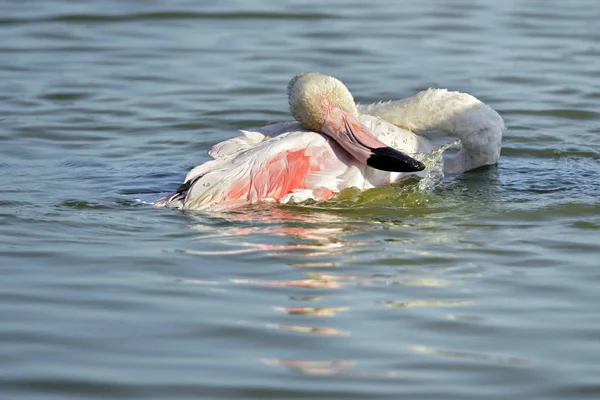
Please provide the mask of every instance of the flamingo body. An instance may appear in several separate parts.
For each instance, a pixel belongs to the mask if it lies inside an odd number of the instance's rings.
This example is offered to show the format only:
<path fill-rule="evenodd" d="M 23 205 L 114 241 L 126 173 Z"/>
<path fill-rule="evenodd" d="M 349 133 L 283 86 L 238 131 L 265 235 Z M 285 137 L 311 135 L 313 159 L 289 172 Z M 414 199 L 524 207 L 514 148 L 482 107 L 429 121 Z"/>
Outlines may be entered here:
<path fill-rule="evenodd" d="M 400 172 L 375 169 L 365 163 L 328 135 L 304 128 L 297 122 L 286 122 L 263 127 L 253 131 L 241 131 L 241 135 L 215 145 L 208 153 L 213 159 L 194 168 L 187 175 L 184 182 L 176 192 L 160 200 L 156 205 L 185 209 L 228 209 L 264 201 L 284 203 L 301 202 L 311 199 L 320 201 L 329 199 L 345 188 L 354 187 L 363 190 L 399 181 L 413 174 L 421 175 L 425 172 Z M 462 148 L 456 155 L 446 158 L 444 171 L 454 173 L 498 162 L 503 125 L 502 118 L 488 106 L 468 94 L 437 89 L 430 89 L 404 100 L 358 107 L 357 123 L 369 131 L 377 141 L 406 154 L 429 153 L 436 148 L 431 142 L 412 131 L 443 130 L 462 139 Z"/>

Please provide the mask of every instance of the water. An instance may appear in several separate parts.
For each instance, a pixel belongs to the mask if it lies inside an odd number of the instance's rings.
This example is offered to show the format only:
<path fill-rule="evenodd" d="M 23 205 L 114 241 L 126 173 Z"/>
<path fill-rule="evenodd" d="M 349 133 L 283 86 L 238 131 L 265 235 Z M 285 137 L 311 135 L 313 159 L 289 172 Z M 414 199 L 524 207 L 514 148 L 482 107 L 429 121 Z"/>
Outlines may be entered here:
<path fill-rule="evenodd" d="M 600 395 L 599 241 L 600 233 L 599 173 L 600 5 L 593 1 L 481 1 L 363 2 L 344 0 L 325 2 L 287 1 L 168 2 L 148 1 L 3 1 L 0 22 L 0 273 L 0 398 L 5 399 L 266 399 L 398 399 L 597 399 Z M 324 205 L 252 208 L 214 216 L 157 209 L 139 203 L 175 189 L 191 167 L 205 160 L 211 144 L 235 135 L 235 131 L 289 119 L 284 89 L 291 75 L 313 69 L 342 78 L 360 102 L 403 98 L 431 85 L 469 92 L 498 110 L 507 123 L 500 165 L 449 178 L 431 192 L 417 190 L 418 182 L 361 193 L 349 192 Z"/>

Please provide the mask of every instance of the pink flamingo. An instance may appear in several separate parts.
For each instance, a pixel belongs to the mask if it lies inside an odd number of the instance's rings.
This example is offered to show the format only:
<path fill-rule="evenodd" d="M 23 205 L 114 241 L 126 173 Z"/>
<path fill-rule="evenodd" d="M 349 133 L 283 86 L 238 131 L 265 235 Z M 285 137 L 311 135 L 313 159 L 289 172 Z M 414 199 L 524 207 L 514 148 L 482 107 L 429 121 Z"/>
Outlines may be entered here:
<path fill-rule="evenodd" d="M 426 166 L 407 154 L 428 153 L 436 149 L 430 141 L 412 132 L 443 130 L 461 139 L 461 149 L 455 154 L 444 157 L 444 172 L 456 173 L 496 163 L 499 157 L 504 124 L 502 118 L 492 109 L 471 95 L 439 89 L 429 89 L 407 99 L 358 107 L 346 86 L 336 78 L 318 73 L 303 73 L 295 76 L 289 83 L 287 91 L 290 109 L 296 121 L 266 126 L 253 131 L 242 131 L 240 136 L 215 145 L 208 153 L 213 159 L 192 169 L 176 192 L 159 200 L 155 205 L 184 209 L 222 210 L 260 202 L 276 202 L 283 203 L 327 200 L 346 188 L 355 187 L 363 190 L 399 181 L 413 174 L 422 174 Z"/>

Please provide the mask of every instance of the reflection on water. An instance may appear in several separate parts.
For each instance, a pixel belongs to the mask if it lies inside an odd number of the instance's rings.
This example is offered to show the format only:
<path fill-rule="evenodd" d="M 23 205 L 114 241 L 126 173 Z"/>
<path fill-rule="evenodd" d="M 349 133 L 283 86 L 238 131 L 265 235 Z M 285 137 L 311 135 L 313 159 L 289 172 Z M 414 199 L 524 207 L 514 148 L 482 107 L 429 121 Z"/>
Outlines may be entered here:
<path fill-rule="evenodd" d="M 408 348 L 416 353 L 442 357 L 466 360 L 483 361 L 496 364 L 502 364 L 529 367 L 543 367 L 542 363 L 532 361 L 517 357 L 492 355 L 479 353 L 474 353 L 458 351 L 437 349 L 421 345 L 409 345 Z"/>
<path fill-rule="evenodd" d="M 350 332 L 332 328 L 320 327 L 315 327 L 294 325 L 276 324 L 267 324 L 266 327 L 279 330 L 289 331 L 308 334 L 314 335 L 337 336 L 349 336 Z"/>
<path fill-rule="evenodd" d="M 403 267 L 400 261 L 403 253 L 407 259 L 418 257 L 453 259 L 457 256 L 448 252 L 448 247 L 421 249 L 422 243 L 437 243 L 441 245 L 451 240 L 443 230 L 432 229 L 440 223 L 424 215 L 418 224 L 429 228 L 426 235 L 391 239 L 385 242 L 371 238 L 376 231 L 382 229 L 397 229 L 398 221 L 383 221 L 379 222 L 321 208 L 262 205 L 246 209 L 217 214 L 190 212 L 185 213 L 193 223 L 187 225 L 199 242 L 209 240 L 220 248 L 209 251 L 190 249 L 180 251 L 195 257 L 232 255 L 262 260 L 275 260 L 288 266 L 292 279 L 253 278 L 254 271 L 248 271 L 248 277 L 225 278 L 218 282 L 187 279 L 181 279 L 182 283 L 234 289 L 238 286 L 270 291 L 274 294 L 272 302 L 267 307 L 281 314 L 268 314 L 267 321 L 244 321 L 246 325 L 279 332 L 283 335 L 301 335 L 310 340 L 343 340 L 364 334 L 358 325 L 347 326 L 347 318 L 365 318 L 365 313 L 376 315 L 382 310 L 456 308 L 471 305 L 473 300 L 435 298 L 435 291 L 444 291 L 455 285 L 463 285 L 470 279 L 478 279 L 478 274 L 463 266 L 449 266 L 445 263 L 441 268 Z M 339 361 L 291 359 L 269 359 L 269 365 L 276 365 L 309 375 L 335 375 L 397 377 L 401 372 L 394 370 L 360 368 L 360 361 Z M 385 258 L 385 247 L 393 245 L 395 267 L 384 269 L 356 268 L 351 266 L 365 265 Z M 355 303 L 356 290 L 374 290 L 377 294 L 380 287 L 383 291 L 366 303 Z M 420 298 L 413 298 L 417 292 L 402 293 L 407 289 L 415 290 L 419 288 L 426 290 Z"/>
<path fill-rule="evenodd" d="M 310 375 L 341 375 L 369 377 L 378 377 L 395 378 L 407 374 L 400 371 L 363 370 L 359 369 L 351 369 L 357 362 L 353 360 L 312 361 L 274 359 L 263 360 L 266 364 L 271 365 L 281 366 L 300 373 Z"/>
<path fill-rule="evenodd" d="M 442 269 L 427 270 L 396 273 L 352 273 L 314 272 L 313 268 L 338 268 L 353 263 L 361 262 L 362 258 L 383 245 L 382 240 L 368 240 L 369 232 L 386 228 L 387 222 L 375 223 L 370 219 L 362 220 L 320 209 L 304 207 L 300 209 L 267 205 L 260 205 L 246 210 L 217 214 L 207 214 L 191 212 L 187 215 L 195 222 L 187 227 L 198 234 L 195 239 L 220 244 L 221 250 L 202 250 L 188 249 L 179 251 L 195 256 L 236 255 L 250 254 L 276 259 L 298 269 L 303 279 L 285 280 L 232 279 L 231 283 L 263 286 L 332 289 L 348 286 L 394 286 L 439 287 L 448 286 L 469 276 L 456 273 L 457 267 L 446 267 Z M 420 248 L 425 243 L 443 243 L 449 240 L 445 233 L 430 229 L 427 235 L 417 238 L 393 239 L 395 251 L 405 252 L 412 256 L 453 258 L 457 256 L 442 248 L 438 251 L 415 248 L 411 245 L 418 244 Z M 423 227 L 430 227 L 436 221 L 424 217 L 419 223 Z M 452 272 L 456 278 L 451 280 L 437 275 Z"/>
<path fill-rule="evenodd" d="M 350 309 L 347 307 L 274 307 L 274 309 L 285 312 L 291 315 L 316 316 L 334 316 L 340 312 L 347 311 Z"/>
<path fill-rule="evenodd" d="M 348 1 L 308 2 L 296 0 L 198 1 L 0 1 L 0 168 L 0 258 L 0 361 L 0 397 L 8 399 L 318 399 L 496 399 L 515 397 L 533 400 L 600 399 L 598 258 L 600 175 L 598 132 L 600 7 L 597 1 Z M 433 190 L 421 190 L 418 185 L 437 181 L 436 177 L 360 192 L 348 190 L 326 203 L 283 207 L 253 207 L 215 216 L 156 209 L 134 199 L 177 188 L 186 172 L 206 160 L 209 147 L 249 129 L 290 119 L 284 87 L 295 72 L 316 70 L 343 78 L 359 103 L 402 98 L 432 86 L 472 93 L 500 112 L 507 126 L 499 165 L 447 178 Z M 452 139 L 433 131 L 429 136 L 437 144 Z"/>
<path fill-rule="evenodd" d="M 303 288 L 320 288 L 318 289 L 326 288 L 330 289 L 333 288 L 337 288 L 340 286 L 337 282 L 328 280 L 320 280 L 310 279 L 291 281 L 269 281 L 247 280 L 243 280 L 235 279 L 231 281 L 238 284 L 254 284 L 270 286 L 302 287 Z"/>
<path fill-rule="evenodd" d="M 380 303 L 390 307 L 404 308 L 423 307 L 454 307 L 469 304 L 469 302 L 457 300 L 457 301 L 426 300 L 425 300 L 418 300 L 414 301 L 384 301 Z"/>
<path fill-rule="evenodd" d="M 233 244 L 239 248 L 220 251 L 198 251 L 188 250 L 191 254 L 204 255 L 256 253 L 263 252 L 275 257 L 297 256 L 306 257 L 315 257 L 347 254 L 355 251 L 354 247 L 364 245 L 368 243 L 350 242 L 344 239 L 345 235 L 350 232 L 367 228 L 344 224 L 344 218 L 336 215 L 325 213 L 317 213 L 303 214 L 282 207 L 264 204 L 256 207 L 234 212 L 205 215 L 193 212 L 189 214 L 196 222 L 189 227 L 194 231 L 203 233 L 197 239 L 219 242 L 228 245 Z M 310 263 L 296 263 L 297 267 L 308 267 L 314 264 L 317 267 L 334 266 L 342 262 L 343 257 L 337 261 Z M 273 236 L 297 239 L 302 243 L 276 245 L 272 244 Z M 232 226 L 223 226 L 216 230 L 208 220 L 220 219 Z M 267 243 L 255 242 L 256 238 L 261 238 Z M 245 223 L 250 226 L 244 227 L 239 227 Z"/>
<path fill-rule="evenodd" d="M 369 231 L 391 228 L 406 224 L 401 220 L 378 221 L 371 216 L 378 213 L 389 212 L 401 218 L 404 214 L 417 217 L 422 213 L 422 218 L 415 219 L 419 227 L 428 229 L 427 235 L 413 238 L 391 239 L 399 245 L 445 243 L 457 239 L 448 237 L 445 231 L 434 232 L 433 228 L 444 223 L 435 217 L 437 205 L 433 202 L 421 208 L 394 204 L 391 208 L 383 207 L 377 203 L 373 203 L 373 199 L 395 201 L 400 198 L 410 202 L 414 200 L 419 201 L 423 198 L 420 193 L 415 193 L 411 187 L 398 189 L 392 185 L 357 193 L 351 189 L 352 195 L 342 194 L 339 200 L 312 206 L 280 206 L 263 204 L 229 212 L 204 214 L 200 212 L 188 212 L 187 216 L 194 222 L 187 227 L 198 234 L 196 240 L 207 240 L 219 244 L 223 244 L 226 249 L 213 251 L 183 250 L 194 255 L 210 255 L 256 253 L 263 253 L 273 257 L 285 257 L 318 258 L 324 256 L 325 259 L 313 260 L 288 265 L 305 268 L 334 267 L 355 260 L 361 252 L 367 252 L 373 247 L 381 244 L 381 240 L 366 240 Z M 408 252 L 417 252 L 424 256 L 456 257 L 456 254 L 447 252 L 441 247 L 439 251 L 430 248 L 426 250 L 416 249 L 407 246 L 404 250 Z M 337 201 L 346 201 L 351 197 L 358 202 L 354 207 L 342 206 L 339 210 Z M 276 238 L 290 239 L 284 244 L 273 244 Z M 362 241 L 348 236 L 357 236 L 361 233 L 368 233 L 362 236 Z M 348 276 L 340 276 L 339 279 L 355 279 Z M 406 227 L 414 228 L 414 224 Z"/>
<path fill-rule="evenodd" d="M 396 228 L 396 222 L 366 220 L 332 210 L 307 207 L 282 207 L 267 204 L 219 214 L 211 213 L 185 212 L 193 222 L 187 226 L 196 236 L 196 240 L 221 244 L 219 250 L 179 250 L 195 257 L 229 255 L 250 256 L 261 259 L 273 259 L 286 264 L 296 278 L 287 280 L 276 279 L 230 278 L 218 282 L 187 279 L 182 279 L 182 283 L 231 288 L 235 285 L 255 287 L 265 290 L 277 290 L 279 302 L 270 304 L 273 310 L 283 313 L 283 317 L 270 316 L 269 321 L 262 323 L 246 321 L 250 326 L 325 340 L 332 338 L 343 340 L 354 335 L 354 329 L 343 329 L 345 315 L 359 315 L 367 310 L 396 309 L 427 309 L 463 307 L 472 304 L 471 300 L 430 298 L 436 290 L 444 290 L 454 285 L 464 285 L 465 280 L 479 278 L 478 274 L 462 267 L 445 265 L 440 268 L 394 268 L 385 272 L 365 269 L 363 273 L 347 266 L 371 262 L 374 252 L 383 247 L 380 239 L 368 239 L 378 229 Z M 401 375 L 399 371 L 361 369 L 357 360 L 333 360 L 269 359 L 267 364 L 285 367 L 304 374 L 394 377 Z M 405 253 L 407 257 L 440 257 L 453 259 L 457 256 L 446 248 L 422 250 L 413 246 L 425 243 L 445 243 L 450 240 L 444 232 L 429 229 L 426 236 L 389 240 L 397 254 Z M 358 289 L 395 288 L 427 288 L 428 298 L 399 300 L 391 297 L 387 290 L 368 304 L 355 304 L 353 292 Z M 431 228 L 440 223 L 425 216 L 418 222 L 422 226 Z M 286 305 L 288 301 L 313 304 L 309 305 Z M 291 322 L 289 317 L 302 318 L 303 322 Z M 326 318 L 327 324 L 320 323 L 315 318 Z M 318 295 L 310 295 L 314 291 L 319 291 Z"/>

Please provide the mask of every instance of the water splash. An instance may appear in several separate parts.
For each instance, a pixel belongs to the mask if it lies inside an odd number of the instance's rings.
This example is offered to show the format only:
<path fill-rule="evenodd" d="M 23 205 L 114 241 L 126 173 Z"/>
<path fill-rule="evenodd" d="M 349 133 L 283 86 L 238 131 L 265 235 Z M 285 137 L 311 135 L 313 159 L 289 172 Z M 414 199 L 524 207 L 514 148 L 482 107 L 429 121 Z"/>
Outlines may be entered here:
<path fill-rule="evenodd" d="M 426 165 L 426 175 L 419 182 L 417 186 L 418 190 L 423 191 L 431 191 L 438 185 L 443 182 L 444 178 L 443 165 L 444 167 L 443 154 L 445 150 L 460 143 L 460 140 L 457 139 L 442 146 L 428 154 L 424 153 L 418 153 L 412 157 L 422 162 Z"/>

